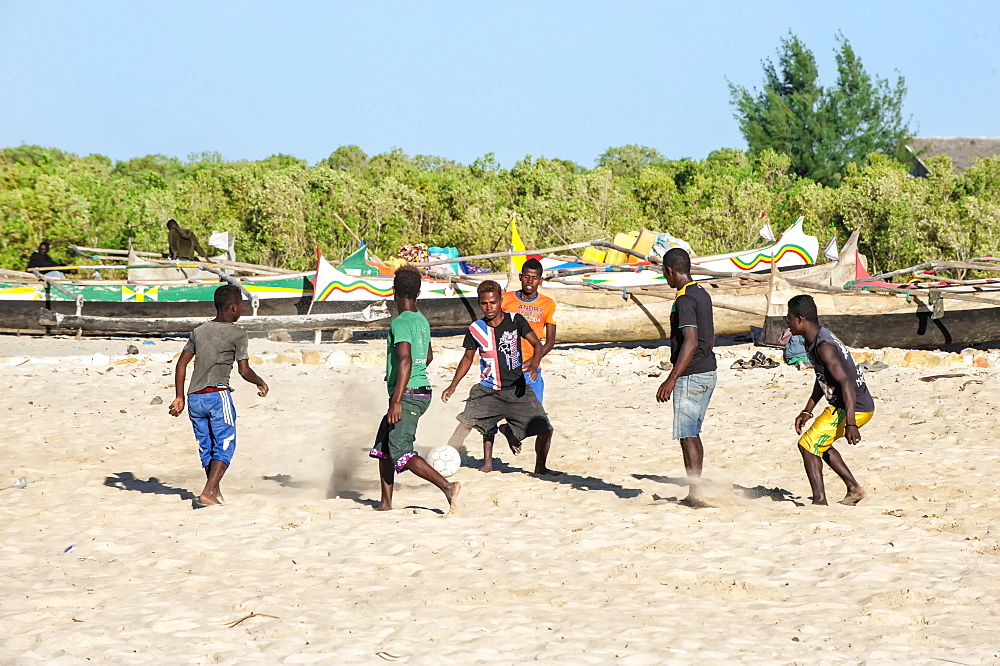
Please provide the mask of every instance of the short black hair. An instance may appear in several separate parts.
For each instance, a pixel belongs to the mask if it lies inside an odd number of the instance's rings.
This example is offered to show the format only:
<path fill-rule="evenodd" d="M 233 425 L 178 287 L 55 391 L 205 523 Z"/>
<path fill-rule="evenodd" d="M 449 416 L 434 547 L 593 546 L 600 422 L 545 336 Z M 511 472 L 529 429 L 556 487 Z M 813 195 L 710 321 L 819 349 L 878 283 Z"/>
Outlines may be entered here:
<path fill-rule="evenodd" d="M 663 266 L 671 268 L 672 270 L 686 274 L 689 274 L 691 269 L 691 262 L 689 253 L 681 248 L 671 248 L 663 257 Z"/>
<path fill-rule="evenodd" d="M 403 266 L 396 270 L 393 280 L 393 288 L 396 293 L 405 298 L 416 299 L 420 291 L 421 283 L 421 274 L 416 268 L 408 266 Z"/>
<path fill-rule="evenodd" d="M 175 226 L 179 226 L 175 219 L 169 219 L 166 223 L 167 228 L 170 228 L 172 224 L 173 225 Z"/>
<path fill-rule="evenodd" d="M 817 309 L 815 302 L 812 296 L 806 294 L 802 294 L 792 297 L 787 303 L 788 315 L 802 318 L 813 323 L 819 323 Z"/>
<path fill-rule="evenodd" d="M 230 284 L 226 284 L 217 288 L 214 294 L 214 302 L 216 310 L 220 312 L 224 310 L 234 303 L 242 300 L 242 293 L 239 287 Z"/>
<path fill-rule="evenodd" d="M 537 270 L 540 274 L 543 270 L 543 267 L 541 263 L 538 259 L 534 258 L 528 258 L 523 264 L 521 269 L 522 273 L 525 270 Z"/>
<path fill-rule="evenodd" d="M 495 280 L 486 280 L 481 282 L 477 288 L 477 296 L 481 298 L 483 294 L 492 292 L 497 294 L 498 298 L 502 298 L 502 294 L 503 292 L 501 286 Z"/>

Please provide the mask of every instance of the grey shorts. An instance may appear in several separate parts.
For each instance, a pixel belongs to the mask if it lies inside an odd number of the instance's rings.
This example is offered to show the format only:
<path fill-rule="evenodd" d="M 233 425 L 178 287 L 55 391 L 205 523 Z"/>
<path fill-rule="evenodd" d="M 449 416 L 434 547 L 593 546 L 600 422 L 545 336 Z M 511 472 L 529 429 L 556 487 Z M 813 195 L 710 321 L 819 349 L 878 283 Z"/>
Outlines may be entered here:
<path fill-rule="evenodd" d="M 716 371 L 712 371 L 679 377 L 671 397 L 674 409 L 673 432 L 673 439 L 678 440 L 696 436 L 700 434 L 709 403 L 716 385 Z"/>
<path fill-rule="evenodd" d="M 520 390 L 513 388 L 494 390 L 477 383 L 472 387 L 464 410 L 456 417 L 459 421 L 473 427 L 485 435 L 502 420 L 506 420 L 518 442 L 528 437 L 547 433 L 553 430 L 546 413 L 530 385 L 526 385 L 523 395 L 517 395 Z"/>

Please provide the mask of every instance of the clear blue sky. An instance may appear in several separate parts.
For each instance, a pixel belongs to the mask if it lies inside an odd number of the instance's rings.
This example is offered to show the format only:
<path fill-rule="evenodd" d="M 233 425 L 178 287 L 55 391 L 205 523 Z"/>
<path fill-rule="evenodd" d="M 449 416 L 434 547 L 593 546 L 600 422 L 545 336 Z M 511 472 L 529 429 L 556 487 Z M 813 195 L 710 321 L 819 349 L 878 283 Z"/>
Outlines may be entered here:
<path fill-rule="evenodd" d="M 919 135 L 1000 136 L 1000 8 L 992 1 L 950 2 L 837 2 L 609 2 L 483 2 L 276 2 L 238 1 L 105 2 L 0 0 L 0 145 L 41 144 L 81 154 L 102 153 L 116 160 L 156 153 L 185 158 L 192 152 L 217 151 L 227 160 L 260 159 L 275 153 L 291 154 L 315 163 L 341 145 L 358 144 L 370 155 L 399 147 L 409 154 L 432 154 L 467 163 L 491 151 L 508 168 L 527 154 L 572 160 L 588 168 L 607 147 L 636 143 L 656 148 L 668 158 L 702 158 L 719 147 L 745 147 L 730 105 L 727 79 L 753 88 L 761 83 L 761 60 L 775 55 L 780 38 L 791 29 L 818 55 L 822 83 L 833 83 L 835 33 L 844 32 L 870 73 L 894 80 L 897 71 L 905 76 L 908 90 L 904 109 Z"/>

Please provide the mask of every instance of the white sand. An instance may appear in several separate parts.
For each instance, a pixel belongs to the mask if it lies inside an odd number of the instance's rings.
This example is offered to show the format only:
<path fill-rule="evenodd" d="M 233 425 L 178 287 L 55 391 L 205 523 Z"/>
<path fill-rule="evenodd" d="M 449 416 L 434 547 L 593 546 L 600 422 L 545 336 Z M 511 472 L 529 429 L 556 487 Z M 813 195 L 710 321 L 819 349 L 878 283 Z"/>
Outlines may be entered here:
<path fill-rule="evenodd" d="M 29 475 L 29 487 L 0 491 L 0 663 L 383 663 L 379 651 L 419 664 L 606 663 L 995 663 L 1000 653 L 1000 528 L 997 481 L 998 376 L 994 370 L 965 369 L 966 376 L 923 383 L 919 377 L 942 372 L 891 368 L 869 377 L 878 410 L 859 447 L 839 446 L 871 497 L 856 508 L 804 506 L 809 490 L 790 424 L 808 397 L 813 374 L 792 369 L 733 371 L 725 360 L 705 430 L 706 470 L 718 508 L 694 511 L 675 503 L 686 494 L 679 446 L 670 440 L 671 406 L 655 404 L 654 357 L 601 365 L 570 363 L 570 351 L 554 354 L 546 369 L 546 402 L 556 430 L 550 465 L 568 473 L 555 481 L 522 474 L 534 460 L 531 445 L 516 459 L 497 441 L 500 472 L 482 475 L 476 435 L 469 437 L 460 513 L 444 516 L 445 500 L 437 490 L 405 473 L 396 487 L 396 512 L 377 514 L 377 466 L 365 455 L 386 403 L 380 368 L 373 364 L 335 367 L 265 363 L 257 369 L 273 387 L 271 397 L 259 399 L 249 384 L 237 383 L 240 449 L 222 485 L 229 506 L 193 511 L 190 499 L 204 483 L 188 419 L 167 417 L 173 365 L 153 359 L 124 365 L 0 364 L 0 486 Z M 0 355 L 122 354 L 129 341 L 3 337 Z M 437 398 L 421 424 L 417 447 L 426 450 L 447 440 L 471 377 L 447 406 Z M 434 340 L 440 360 L 430 374 L 438 391 L 447 385 L 459 340 Z M 253 354 L 300 346 L 252 340 Z M 825 478 L 832 501 L 842 496 L 844 487 L 830 471 Z M 183 344 L 159 342 L 140 351 L 174 354 Z M 364 348 L 379 353 L 385 342 L 371 342 Z"/>

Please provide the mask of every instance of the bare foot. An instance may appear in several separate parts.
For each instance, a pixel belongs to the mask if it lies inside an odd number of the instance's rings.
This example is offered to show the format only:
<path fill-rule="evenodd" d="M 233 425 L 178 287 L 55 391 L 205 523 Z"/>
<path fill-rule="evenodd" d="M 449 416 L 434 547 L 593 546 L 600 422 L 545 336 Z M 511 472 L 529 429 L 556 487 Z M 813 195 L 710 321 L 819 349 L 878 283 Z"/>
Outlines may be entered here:
<path fill-rule="evenodd" d="M 488 462 L 490 463 L 484 463 L 481 469 L 481 472 L 486 473 L 490 473 L 493 471 L 492 466 L 492 462 Z"/>
<path fill-rule="evenodd" d="M 206 494 L 203 494 L 198 496 L 197 500 L 201 505 L 206 506 L 216 506 L 224 504 L 219 499 Z"/>
<path fill-rule="evenodd" d="M 695 509 L 707 508 L 711 508 L 712 505 L 694 496 L 690 495 L 679 501 L 679 503 L 684 506 Z"/>
<path fill-rule="evenodd" d="M 554 470 L 547 468 L 543 468 L 540 470 L 536 468 L 533 473 L 539 476 L 543 476 L 556 477 L 565 474 L 561 471 Z"/>
<path fill-rule="evenodd" d="M 854 506 L 867 497 L 867 495 L 863 488 L 860 487 L 856 489 L 848 492 L 844 499 L 839 502 L 841 505 Z"/>
<path fill-rule="evenodd" d="M 391 511 L 392 509 L 391 505 L 380 504 L 375 510 L 378 511 Z"/>
<path fill-rule="evenodd" d="M 461 488 L 461 483 L 456 481 L 449 484 L 448 488 L 445 492 L 445 494 L 449 504 L 449 510 L 454 512 L 457 508 L 457 501 Z"/>
<path fill-rule="evenodd" d="M 828 506 L 828 502 L 826 498 L 816 499 L 814 498 L 811 503 L 814 505 L 817 505 Z"/>
<path fill-rule="evenodd" d="M 513 433 L 508 424 L 505 423 L 499 427 L 499 431 L 504 435 L 508 443 L 509 448 L 514 455 L 519 455 L 522 449 L 522 445 L 520 441 L 516 440 Z"/>

